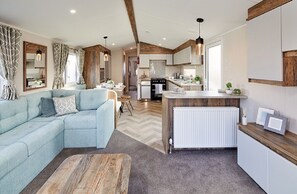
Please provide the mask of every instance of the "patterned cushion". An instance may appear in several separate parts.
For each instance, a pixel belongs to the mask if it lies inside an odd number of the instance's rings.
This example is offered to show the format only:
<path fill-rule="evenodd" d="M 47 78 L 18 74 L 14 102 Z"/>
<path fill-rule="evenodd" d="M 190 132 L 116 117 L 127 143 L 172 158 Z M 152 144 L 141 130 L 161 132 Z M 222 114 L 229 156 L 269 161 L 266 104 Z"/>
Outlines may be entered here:
<path fill-rule="evenodd" d="M 75 96 L 76 95 L 71 95 L 73 96 L 61 97 L 62 98 L 54 97 L 53 99 L 55 107 L 56 113 L 57 111 L 57 116 L 63 115 L 71 113 L 75 113 L 79 111 L 76 109 Z"/>

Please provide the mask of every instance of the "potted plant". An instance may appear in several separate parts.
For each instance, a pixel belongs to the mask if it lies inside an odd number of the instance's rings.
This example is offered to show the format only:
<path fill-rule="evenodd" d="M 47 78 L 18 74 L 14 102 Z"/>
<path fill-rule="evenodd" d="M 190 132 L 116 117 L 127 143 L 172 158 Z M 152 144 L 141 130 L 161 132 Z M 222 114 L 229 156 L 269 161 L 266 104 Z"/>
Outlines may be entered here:
<path fill-rule="evenodd" d="M 200 76 L 196 75 L 195 79 L 196 83 L 196 84 L 200 84 L 201 78 Z"/>
<path fill-rule="evenodd" d="M 232 83 L 230 82 L 229 81 L 226 85 L 227 88 L 226 93 L 228 94 L 232 94 Z"/>

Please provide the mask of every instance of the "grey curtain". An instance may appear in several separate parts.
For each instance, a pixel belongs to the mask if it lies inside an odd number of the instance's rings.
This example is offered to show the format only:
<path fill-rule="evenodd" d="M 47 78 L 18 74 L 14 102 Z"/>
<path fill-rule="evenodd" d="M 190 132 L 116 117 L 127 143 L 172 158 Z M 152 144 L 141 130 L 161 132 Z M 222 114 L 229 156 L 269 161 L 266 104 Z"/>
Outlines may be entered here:
<path fill-rule="evenodd" d="M 53 43 L 53 53 L 55 72 L 54 79 L 52 88 L 55 89 L 53 88 L 59 89 L 63 87 L 64 85 L 63 73 L 64 73 L 66 65 L 69 52 L 69 46 L 63 44 L 57 43 Z"/>
<path fill-rule="evenodd" d="M 78 77 L 77 80 L 77 84 L 84 84 L 85 82 L 82 74 L 83 72 L 84 65 L 85 51 L 83 49 L 79 49 L 75 51 L 76 56 L 78 60 L 76 61 L 78 61 L 77 68 Z"/>
<path fill-rule="evenodd" d="M 0 85 L 1 83 L 0 90 L 1 88 L 0 94 L 2 99 L 7 100 L 13 100 L 18 98 L 18 96 L 16 88 L 14 84 L 14 76 L 15 76 L 18 65 L 19 60 L 20 44 L 20 38 L 22 34 L 21 34 L 20 30 L 15 29 L 8 26 L 2 25 L 0 23 Z"/>

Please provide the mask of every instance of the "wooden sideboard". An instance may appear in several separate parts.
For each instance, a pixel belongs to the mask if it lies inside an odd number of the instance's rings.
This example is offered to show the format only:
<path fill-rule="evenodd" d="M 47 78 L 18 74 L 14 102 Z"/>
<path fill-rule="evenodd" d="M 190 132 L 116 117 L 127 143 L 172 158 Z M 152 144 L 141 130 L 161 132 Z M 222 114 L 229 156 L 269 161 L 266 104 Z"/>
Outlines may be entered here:
<path fill-rule="evenodd" d="M 249 123 L 247 126 L 239 125 L 237 141 L 238 147 L 238 165 L 249 174 L 250 177 L 254 179 L 257 184 L 266 192 L 270 194 L 278 194 L 280 193 L 293 194 L 297 193 L 297 184 L 295 183 L 297 179 L 297 135 L 287 131 L 284 136 L 267 131 L 261 126 L 254 123 Z"/>

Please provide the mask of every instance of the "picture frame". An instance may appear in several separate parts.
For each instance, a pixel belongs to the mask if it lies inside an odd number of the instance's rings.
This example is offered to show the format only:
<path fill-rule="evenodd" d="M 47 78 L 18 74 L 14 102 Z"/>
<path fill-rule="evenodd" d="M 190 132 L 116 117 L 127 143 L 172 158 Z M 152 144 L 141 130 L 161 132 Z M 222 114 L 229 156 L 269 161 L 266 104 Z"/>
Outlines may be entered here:
<path fill-rule="evenodd" d="M 260 107 L 258 110 L 257 118 L 256 120 L 256 124 L 258 124 L 264 126 L 266 119 L 267 114 L 272 114 L 272 115 L 274 114 L 274 110 Z"/>
<path fill-rule="evenodd" d="M 287 122 L 288 119 L 285 117 L 276 115 L 268 114 L 267 114 L 265 123 L 264 125 L 264 129 L 283 135 L 285 134 Z"/>

